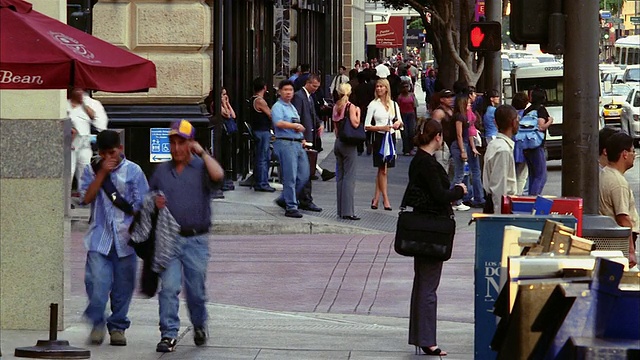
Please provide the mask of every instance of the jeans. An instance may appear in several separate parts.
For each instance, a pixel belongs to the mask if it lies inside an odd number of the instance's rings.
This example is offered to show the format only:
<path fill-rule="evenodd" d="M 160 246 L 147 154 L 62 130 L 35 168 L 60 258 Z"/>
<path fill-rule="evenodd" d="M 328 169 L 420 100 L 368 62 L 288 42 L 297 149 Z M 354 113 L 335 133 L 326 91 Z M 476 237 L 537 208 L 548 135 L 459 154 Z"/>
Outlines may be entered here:
<path fill-rule="evenodd" d="M 85 317 L 95 326 L 103 326 L 105 322 L 105 309 L 108 298 L 111 302 L 111 315 L 106 320 L 108 330 L 125 330 L 129 328 L 130 322 L 127 315 L 135 286 L 136 272 L 136 254 L 118 258 L 114 245 L 111 250 L 107 256 L 94 251 L 88 251 L 85 269 L 85 287 L 88 297 L 89 303 L 84 313 Z"/>
<path fill-rule="evenodd" d="M 454 141 L 450 148 L 450 155 L 453 166 L 454 173 L 453 178 L 451 185 L 453 186 L 456 184 L 463 183 L 464 179 L 464 162 L 461 158 L 461 151 L 458 145 L 457 141 Z M 458 205 L 462 202 L 459 200 L 454 203 Z"/>
<path fill-rule="evenodd" d="M 416 121 L 416 113 L 403 113 L 401 114 L 404 125 L 404 130 L 401 130 L 403 147 L 402 152 L 405 154 L 411 153 L 409 152 L 413 150 L 413 139 L 415 135 Z"/>
<path fill-rule="evenodd" d="M 158 294 L 161 337 L 177 338 L 180 325 L 179 312 L 179 296 L 181 289 L 184 275 L 184 281 L 187 305 L 191 322 L 195 328 L 204 327 L 207 321 L 206 296 L 205 285 L 209 255 L 208 240 L 208 233 L 196 236 L 188 237 L 177 236 L 180 249 L 177 257 L 171 260 L 164 271 L 159 274 L 161 287 Z"/>
<path fill-rule="evenodd" d="M 468 157 L 467 161 L 471 178 L 471 186 L 463 199 L 465 201 L 471 201 L 472 197 L 475 204 L 480 204 L 485 203 L 483 186 L 481 180 L 480 157 L 474 155 L 469 144 L 465 144 L 465 150 Z M 461 152 L 456 140 L 452 144 L 450 151 L 454 166 L 454 175 L 452 185 L 464 182 L 469 183 L 465 180 L 464 169 L 464 162 L 461 158 Z M 457 202 L 458 205 L 461 202 Z"/>
<path fill-rule="evenodd" d="M 546 161 L 544 151 L 544 146 L 537 147 L 539 148 L 525 150 L 524 153 L 529 171 L 529 184 L 528 195 L 540 195 L 547 181 L 547 172 Z"/>
<path fill-rule="evenodd" d="M 475 156 L 472 151 L 470 144 L 465 144 L 468 157 L 469 172 L 471 177 L 471 189 L 464 200 L 470 201 L 473 197 L 473 204 L 481 204 L 485 202 L 484 195 L 482 180 L 482 175 L 480 165 L 480 155 Z"/>
<path fill-rule="evenodd" d="M 283 192 L 277 201 L 284 200 L 287 210 L 293 210 L 298 209 L 298 203 L 297 196 L 302 190 L 306 183 L 309 179 L 310 173 L 308 157 L 300 142 L 284 140 L 276 140 L 274 143 L 274 151 L 278 158 L 280 163 L 281 177 L 282 178 Z"/>
<path fill-rule="evenodd" d="M 268 178 L 268 174 L 270 155 L 269 150 L 271 139 L 271 131 L 254 131 L 255 143 L 256 147 L 255 152 L 254 185 L 255 188 L 264 189 L 269 187 Z"/>

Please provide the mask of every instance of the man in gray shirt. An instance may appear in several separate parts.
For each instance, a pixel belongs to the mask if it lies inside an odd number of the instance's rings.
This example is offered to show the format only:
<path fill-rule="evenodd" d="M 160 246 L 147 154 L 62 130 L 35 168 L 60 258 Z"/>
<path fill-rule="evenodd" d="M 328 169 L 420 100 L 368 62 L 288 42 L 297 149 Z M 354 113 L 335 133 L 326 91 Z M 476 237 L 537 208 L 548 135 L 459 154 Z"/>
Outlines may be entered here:
<path fill-rule="evenodd" d="M 205 282 L 209 255 L 208 244 L 208 234 L 211 223 L 211 196 L 214 183 L 222 181 L 225 173 L 216 160 L 212 158 L 194 138 L 195 130 L 192 124 L 185 119 L 172 123 L 169 135 L 172 160 L 158 166 L 150 181 L 150 190 L 162 192 L 164 196 L 156 196 L 155 200 L 157 208 L 167 208 L 180 226 L 180 232 L 177 236 L 176 243 L 179 248 L 174 251 L 179 255 L 170 260 L 166 268 L 159 274 L 161 287 L 158 295 L 160 311 L 160 322 L 161 340 L 155 349 L 159 352 L 170 352 L 175 349 L 180 323 L 178 314 L 179 306 L 179 295 L 184 277 L 187 305 L 191 322 L 194 328 L 194 341 L 197 346 L 205 345 L 207 338 L 206 323 L 207 319 Z"/>

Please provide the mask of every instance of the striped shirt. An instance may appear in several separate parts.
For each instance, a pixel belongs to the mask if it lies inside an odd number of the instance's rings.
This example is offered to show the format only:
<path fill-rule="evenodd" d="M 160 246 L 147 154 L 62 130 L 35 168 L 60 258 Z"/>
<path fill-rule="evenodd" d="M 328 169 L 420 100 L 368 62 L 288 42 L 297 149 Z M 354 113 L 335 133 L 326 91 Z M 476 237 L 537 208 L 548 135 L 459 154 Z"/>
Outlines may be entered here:
<path fill-rule="evenodd" d="M 95 251 L 106 256 L 115 245 L 116 252 L 119 257 L 125 257 L 134 253 L 134 249 L 127 244 L 130 238 L 128 230 L 133 220 L 133 216 L 128 215 L 113 205 L 102 188 L 92 204 L 91 211 L 93 220 L 84 239 L 85 246 L 88 251 Z M 142 206 L 142 202 L 145 195 L 149 190 L 147 180 L 141 168 L 136 164 L 128 160 L 122 155 L 122 161 L 109 175 L 118 191 L 132 206 L 135 211 L 139 211 Z M 80 193 L 83 199 L 89 186 L 95 179 L 95 173 L 89 164 L 84 170 L 81 181 L 82 185 Z"/>

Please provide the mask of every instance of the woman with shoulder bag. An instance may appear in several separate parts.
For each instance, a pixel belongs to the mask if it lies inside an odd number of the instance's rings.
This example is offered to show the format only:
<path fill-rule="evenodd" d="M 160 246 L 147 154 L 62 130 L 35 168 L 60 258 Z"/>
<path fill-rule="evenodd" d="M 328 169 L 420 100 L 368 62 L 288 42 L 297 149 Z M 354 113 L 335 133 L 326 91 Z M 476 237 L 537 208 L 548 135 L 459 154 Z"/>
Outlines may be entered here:
<path fill-rule="evenodd" d="M 524 156 L 528 166 L 529 176 L 529 186 L 528 195 L 541 195 L 547 180 L 547 167 L 544 149 L 544 135 L 546 131 L 553 123 L 553 119 L 549 114 L 544 105 L 546 101 L 546 91 L 541 88 L 534 88 L 529 95 L 531 104 L 523 111 L 523 118 L 528 114 L 536 110 L 538 119 L 536 131 L 540 132 L 543 139 L 541 145 L 532 149 L 524 149 Z M 521 127 L 525 122 L 521 121 Z"/>
<path fill-rule="evenodd" d="M 375 99 L 368 105 L 365 123 L 365 130 L 373 133 L 373 138 L 372 142 L 373 150 L 373 164 L 377 169 L 375 193 L 370 207 L 375 210 L 378 206 L 380 194 L 382 194 L 384 209 L 388 211 L 392 210 L 387 191 L 387 169 L 395 166 L 395 157 L 386 160 L 380 153 L 387 133 L 391 133 L 392 142 L 394 145 L 396 140 L 395 136 L 396 132 L 404 126 L 400 113 L 398 104 L 391 99 L 391 91 L 389 82 L 385 79 L 380 79 L 376 81 L 375 92 Z"/>
<path fill-rule="evenodd" d="M 355 179 L 357 148 L 356 144 L 348 143 L 340 139 L 340 129 L 349 126 L 355 129 L 359 127 L 360 123 L 360 109 L 349 101 L 349 97 L 351 93 L 351 85 L 347 83 L 342 83 L 336 89 L 339 96 L 340 97 L 333 108 L 332 119 L 335 124 L 334 128 L 336 137 L 334 148 L 337 169 L 336 173 L 337 185 L 337 216 L 346 220 L 361 220 L 354 214 Z"/>
<path fill-rule="evenodd" d="M 421 196 L 408 196 L 407 205 L 413 207 L 413 211 L 434 216 L 453 217 L 451 203 L 461 199 L 467 191 L 466 186 L 461 183 L 451 187 L 448 176 L 441 164 L 434 158 L 434 153 L 442 147 L 443 141 L 443 129 L 441 123 L 435 120 L 429 120 L 420 124 L 417 130 L 414 142 L 418 149 L 409 167 L 409 181 Z M 446 356 L 448 354 L 439 348 L 436 341 L 437 303 L 437 290 L 441 276 L 443 261 L 431 258 L 414 257 L 414 277 L 410 311 L 409 344 L 414 345 L 428 355 Z"/>

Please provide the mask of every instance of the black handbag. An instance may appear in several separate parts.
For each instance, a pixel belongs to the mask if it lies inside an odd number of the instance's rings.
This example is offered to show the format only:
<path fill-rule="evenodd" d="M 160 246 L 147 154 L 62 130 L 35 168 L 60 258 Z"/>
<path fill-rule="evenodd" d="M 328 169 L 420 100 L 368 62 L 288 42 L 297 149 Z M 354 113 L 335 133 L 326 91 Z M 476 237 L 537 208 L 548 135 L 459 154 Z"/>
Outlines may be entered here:
<path fill-rule="evenodd" d="M 351 105 L 349 102 L 344 109 L 344 116 L 342 120 L 338 123 L 338 136 L 339 140 L 346 144 L 353 145 L 358 145 L 362 143 L 366 140 L 366 135 L 364 127 L 364 123 L 361 121 L 358 127 L 354 128 L 351 124 L 349 113 L 349 108 Z"/>
<path fill-rule="evenodd" d="M 398 218 L 394 247 L 395 251 L 401 255 L 428 258 L 435 260 L 444 261 L 450 259 L 452 251 L 456 223 L 452 216 L 436 215 L 412 211 L 406 211 L 406 206 L 407 194 L 412 190 L 412 183 L 409 182 L 400 207 L 401 211 Z"/>

